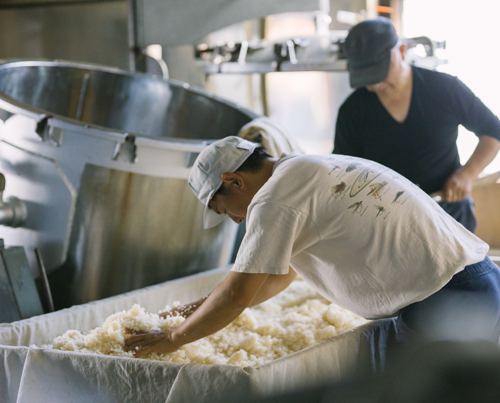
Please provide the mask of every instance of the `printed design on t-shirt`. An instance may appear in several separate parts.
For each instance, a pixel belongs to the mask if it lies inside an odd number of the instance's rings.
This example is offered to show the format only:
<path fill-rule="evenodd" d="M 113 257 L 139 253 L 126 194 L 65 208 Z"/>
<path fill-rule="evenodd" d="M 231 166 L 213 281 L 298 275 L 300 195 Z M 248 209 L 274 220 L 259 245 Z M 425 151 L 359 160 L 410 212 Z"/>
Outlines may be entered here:
<path fill-rule="evenodd" d="M 385 181 L 382 182 L 369 185 L 370 191 L 367 195 L 379 200 L 381 200 L 381 196 L 380 192 L 388 183 Z"/>
<path fill-rule="evenodd" d="M 337 165 L 333 165 L 331 171 L 327 174 L 330 175 L 334 172 L 342 168 L 340 167 L 342 166 Z"/>
<path fill-rule="evenodd" d="M 341 181 L 339 184 L 332 186 L 331 190 L 332 194 L 332 196 L 336 198 L 342 195 L 342 193 L 346 190 L 347 186 L 345 182 Z"/>
<path fill-rule="evenodd" d="M 404 191 L 400 191 L 398 192 L 397 192 L 394 199 L 391 204 L 401 203 L 400 202 L 400 197 L 406 192 Z"/>
<path fill-rule="evenodd" d="M 407 200 L 410 199 L 411 196 L 408 194 L 403 190 L 401 190 L 396 193 L 392 202 L 391 203 L 391 204 L 396 205 L 404 205 Z"/>
<path fill-rule="evenodd" d="M 352 214 L 358 213 L 357 214 L 363 215 L 368 207 L 364 207 L 363 202 L 364 201 L 361 201 L 354 203 L 348 207 L 348 209 L 352 209 Z"/>
<path fill-rule="evenodd" d="M 377 211 L 375 218 L 376 218 L 382 215 L 384 219 L 388 217 L 389 212 L 387 212 L 387 209 L 383 206 L 378 205 L 374 205 Z"/>
<path fill-rule="evenodd" d="M 350 172 L 354 170 L 360 165 L 362 165 L 361 163 L 355 162 L 350 164 L 349 164 L 347 168 L 346 167 L 346 172 Z"/>
<path fill-rule="evenodd" d="M 353 184 L 351 188 L 350 195 L 352 197 L 356 196 L 359 193 L 375 179 L 383 173 L 389 170 L 388 168 L 379 168 L 376 166 L 371 166 L 373 167 L 368 167 L 363 170 L 358 176 Z"/>

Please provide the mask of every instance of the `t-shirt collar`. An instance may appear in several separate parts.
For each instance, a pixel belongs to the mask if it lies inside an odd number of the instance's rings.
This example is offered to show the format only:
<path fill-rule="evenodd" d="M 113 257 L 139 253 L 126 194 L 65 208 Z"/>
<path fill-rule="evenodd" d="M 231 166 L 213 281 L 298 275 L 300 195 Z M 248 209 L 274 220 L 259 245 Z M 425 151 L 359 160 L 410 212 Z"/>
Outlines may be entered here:
<path fill-rule="evenodd" d="M 277 167 L 279 165 L 284 161 L 288 160 L 289 159 L 300 155 L 300 153 L 296 152 L 292 152 L 290 153 L 282 153 L 280 157 L 276 162 L 272 170 L 272 174 L 273 174 Z"/>

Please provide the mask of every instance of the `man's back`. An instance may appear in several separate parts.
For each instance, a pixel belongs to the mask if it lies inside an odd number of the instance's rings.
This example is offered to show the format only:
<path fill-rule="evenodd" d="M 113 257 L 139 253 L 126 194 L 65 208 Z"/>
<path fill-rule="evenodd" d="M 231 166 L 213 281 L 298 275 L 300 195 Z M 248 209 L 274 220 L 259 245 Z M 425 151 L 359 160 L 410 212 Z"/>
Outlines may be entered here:
<path fill-rule="evenodd" d="M 427 296 L 429 292 L 436 291 L 453 275 L 466 265 L 483 259 L 488 247 L 450 217 L 418 188 L 399 174 L 379 164 L 361 159 L 333 154 L 325 156 L 291 156 L 278 161 L 271 177 L 255 196 L 248 210 L 247 235 L 239 252 L 235 267 L 252 266 L 259 272 L 274 271 L 278 274 L 286 272 L 289 264 L 305 279 L 327 298 L 365 317 L 390 315 L 403 306 Z"/>

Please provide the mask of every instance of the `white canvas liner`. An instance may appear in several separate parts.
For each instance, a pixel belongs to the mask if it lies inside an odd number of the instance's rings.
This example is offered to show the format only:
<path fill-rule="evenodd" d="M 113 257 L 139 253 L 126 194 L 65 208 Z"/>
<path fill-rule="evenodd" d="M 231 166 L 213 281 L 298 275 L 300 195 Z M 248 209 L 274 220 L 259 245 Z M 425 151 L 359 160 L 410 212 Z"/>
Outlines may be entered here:
<path fill-rule="evenodd" d="M 346 378 L 362 365 L 371 365 L 380 358 L 379 350 L 384 348 L 384 336 L 380 336 L 390 324 L 384 321 L 373 322 L 326 340 L 303 350 L 260 366 L 243 368 L 226 365 L 207 365 L 195 363 L 184 364 L 45 349 L 34 347 L 49 343 L 56 337 L 71 329 L 86 331 L 102 325 L 106 318 L 116 312 L 129 309 L 136 302 L 151 312 L 157 312 L 175 301 L 191 302 L 210 292 L 224 279 L 228 272 L 228 268 L 221 268 L 105 299 L 12 323 L 0 324 L 0 388 L 0 402 L 22 402 L 49 401 L 54 403 L 81 402 L 210 402 L 231 401 L 237 396 L 279 394 L 295 388 L 308 387 L 320 383 L 332 383 Z"/>

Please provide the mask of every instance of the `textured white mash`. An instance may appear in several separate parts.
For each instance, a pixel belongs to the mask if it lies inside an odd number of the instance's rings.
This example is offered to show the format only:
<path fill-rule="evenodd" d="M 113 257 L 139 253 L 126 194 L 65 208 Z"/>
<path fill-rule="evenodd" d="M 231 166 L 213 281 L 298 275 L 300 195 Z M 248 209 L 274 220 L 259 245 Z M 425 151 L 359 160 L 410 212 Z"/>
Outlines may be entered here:
<path fill-rule="evenodd" d="M 303 281 L 298 278 L 287 289 L 271 299 L 255 307 L 247 309 L 229 325 L 215 334 L 183 346 L 178 351 L 168 354 L 150 354 L 144 357 L 148 359 L 183 363 L 194 362 L 206 364 L 225 364 L 237 366 L 257 366 L 300 350 L 365 323 L 364 319 L 325 300 Z M 128 312 L 124 311 L 116 313 L 108 317 L 102 326 L 86 333 L 75 330 L 70 330 L 53 340 L 52 344 L 43 347 L 69 351 L 133 357 L 133 353 L 124 351 L 124 342 L 130 336 L 125 333 L 125 328 L 144 331 L 154 329 L 170 329 L 179 326 L 185 319 L 181 316 L 162 318 L 157 314 L 147 312 L 136 303 Z M 164 310 L 170 310 L 168 305 Z M 177 301 L 174 306 L 180 305 Z"/>

